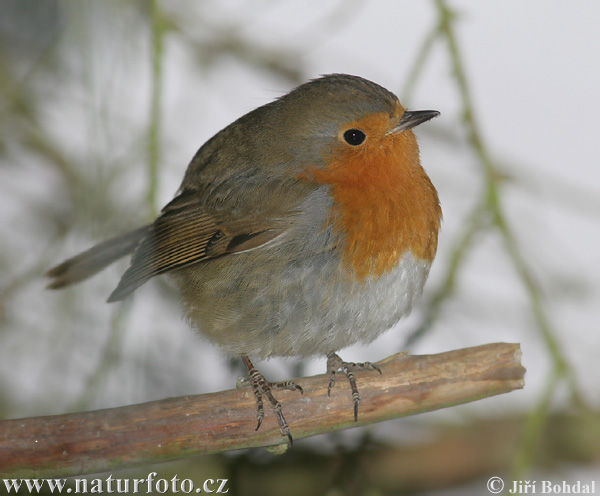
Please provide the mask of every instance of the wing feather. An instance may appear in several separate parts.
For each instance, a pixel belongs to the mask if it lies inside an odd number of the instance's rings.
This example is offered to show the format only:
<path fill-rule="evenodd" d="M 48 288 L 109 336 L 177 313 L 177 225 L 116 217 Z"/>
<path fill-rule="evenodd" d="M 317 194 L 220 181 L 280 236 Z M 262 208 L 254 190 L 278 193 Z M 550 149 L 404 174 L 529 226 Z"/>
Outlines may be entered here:
<path fill-rule="evenodd" d="M 269 226 L 259 225 L 249 219 L 246 223 L 237 221 L 228 226 L 226 222 L 205 210 L 205 207 L 193 199 L 194 195 L 184 192 L 165 207 L 162 213 L 150 227 L 148 232 L 139 243 L 133 253 L 131 265 L 123 275 L 117 287 L 109 297 L 109 302 L 122 300 L 153 276 L 175 270 L 213 258 L 255 248 L 273 239 L 285 230 L 275 221 Z"/>

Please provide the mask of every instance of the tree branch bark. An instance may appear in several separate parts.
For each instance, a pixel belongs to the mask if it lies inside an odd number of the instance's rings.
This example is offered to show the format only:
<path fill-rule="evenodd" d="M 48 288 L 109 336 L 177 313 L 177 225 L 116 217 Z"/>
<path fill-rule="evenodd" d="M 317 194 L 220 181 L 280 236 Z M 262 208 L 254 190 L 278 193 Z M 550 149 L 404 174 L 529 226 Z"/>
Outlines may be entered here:
<path fill-rule="evenodd" d="M 281 436 L 274 415 L 265 404 L 265 418 L 260 430 L 256 431 L 256 403 L 250 386 L 203 395 L 181 397 L 116 408 L 69 414 L 0 421 L 0 473 L 15 476 L 64 476 L 103 472 L 113 469 L 168 461 L 191 456 L 261 446 L 286 445 L 288 439 Z M 331 399 L 327 397 L 328 376 L 322 375 L 295 380 L 306 392 L 277 391 L 276 395 L 282 405 L 295 440 L 315 435 L 452 406 L 523 388 L 524 369 L 520 363 L 521 350 L 518 344 L 496 343 L 433 355 L 410 356 L 394 355 L 378 363 L 383 375 L 370 371 L 356 372 L 361 398 L 358 422 L 354 422 L 350 390 L 343 375 L 332 392 Z"/>

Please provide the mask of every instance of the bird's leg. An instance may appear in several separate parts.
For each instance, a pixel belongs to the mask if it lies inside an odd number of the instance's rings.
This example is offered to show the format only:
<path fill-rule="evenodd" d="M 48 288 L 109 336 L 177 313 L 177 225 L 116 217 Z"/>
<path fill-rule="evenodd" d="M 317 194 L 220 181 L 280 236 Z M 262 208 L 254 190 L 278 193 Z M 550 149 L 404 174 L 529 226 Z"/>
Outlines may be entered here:
<path fill-rule="evenodd" d="M 303 389 L 292 381 L 273 382 L 268 382 L 264 377 L 254 366 L 247 355 L 241 355 L 242 360 L 247 369 L 249 378 L 252 386 L 257 405 L 257 425 L 256 430 L 260 429 L 264 415 L 263 394 L 267 398 L 273 409 L 280 427 L 281 434 L 288 437 L 291 446 L 293 443 L 293 439 L 288 425 L 283 415 L 281 403 L 272 395 L 271 388 L 279 390 L 286 389 L 303 393 Z"/>
<path fill-rule="evenodd" d="M 354 416 L 356 422 L 357 420 L 358 412 L 358 408 L 360 401 L 360 395 L 357 388 L 356 379 L 353 370 L 360 369 L 370 369 L 377 370 L 381 375 L 381 371 L 378 366 L 370 362 L 359 363 L 345 362 L 335 353 L 331 353 L 327 355 L 327 370 L 329 374 L 328 397 L 331 393 L 331 389 L 334 387 L 336 380 L 336 374 L 340 369 L 345 375 L 349 381 L 352 393 L 352 397 L 354 404 Z"/>

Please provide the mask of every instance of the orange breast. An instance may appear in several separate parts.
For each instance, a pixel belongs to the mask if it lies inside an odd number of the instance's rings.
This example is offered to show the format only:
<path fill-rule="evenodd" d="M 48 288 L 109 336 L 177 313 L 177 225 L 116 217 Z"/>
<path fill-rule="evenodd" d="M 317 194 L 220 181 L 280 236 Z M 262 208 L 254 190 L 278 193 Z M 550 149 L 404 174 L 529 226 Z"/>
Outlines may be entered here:
<path fill-rule="evenodd" d="M 313 168 L 307 171 L 309 177 L 316 182 L 330 185 L 335 204 L 332 221 L 335 228 L 345 233 L 344 260 L 354 271 L 358 278 L 365 279 L 370 276 L 377 278 L 397 265 L 404 254 L 409 251 L 419 259 L 432 260 L 435 256 L 441 219 L 441 211 L 436 190 L 420 164 L 418 147 L 413 131 L 405 131 L 399 134 L 386 134 L 390 128 L 390 115 L 383 112 L 349 124 L 344 129 L 356 127 L 367 131 L 367 141 L 360 147 L 351 147 L 342 143 L 325 158 L 326 167 L 322 169 Z"/>

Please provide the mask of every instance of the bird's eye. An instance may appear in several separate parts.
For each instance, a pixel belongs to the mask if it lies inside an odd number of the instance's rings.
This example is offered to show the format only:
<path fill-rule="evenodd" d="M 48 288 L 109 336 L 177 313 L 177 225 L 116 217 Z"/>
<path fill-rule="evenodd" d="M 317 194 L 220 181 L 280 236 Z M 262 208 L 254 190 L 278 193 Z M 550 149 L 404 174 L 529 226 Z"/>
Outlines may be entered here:
<path fill-rule="evenodd" d="M 352 146 L 357 146 L 361 144 L 365 141 L 366 137 L 365 133 L 358 129 L 350 129 L 345 131 L 343 135 L 345 142 Z"/>

